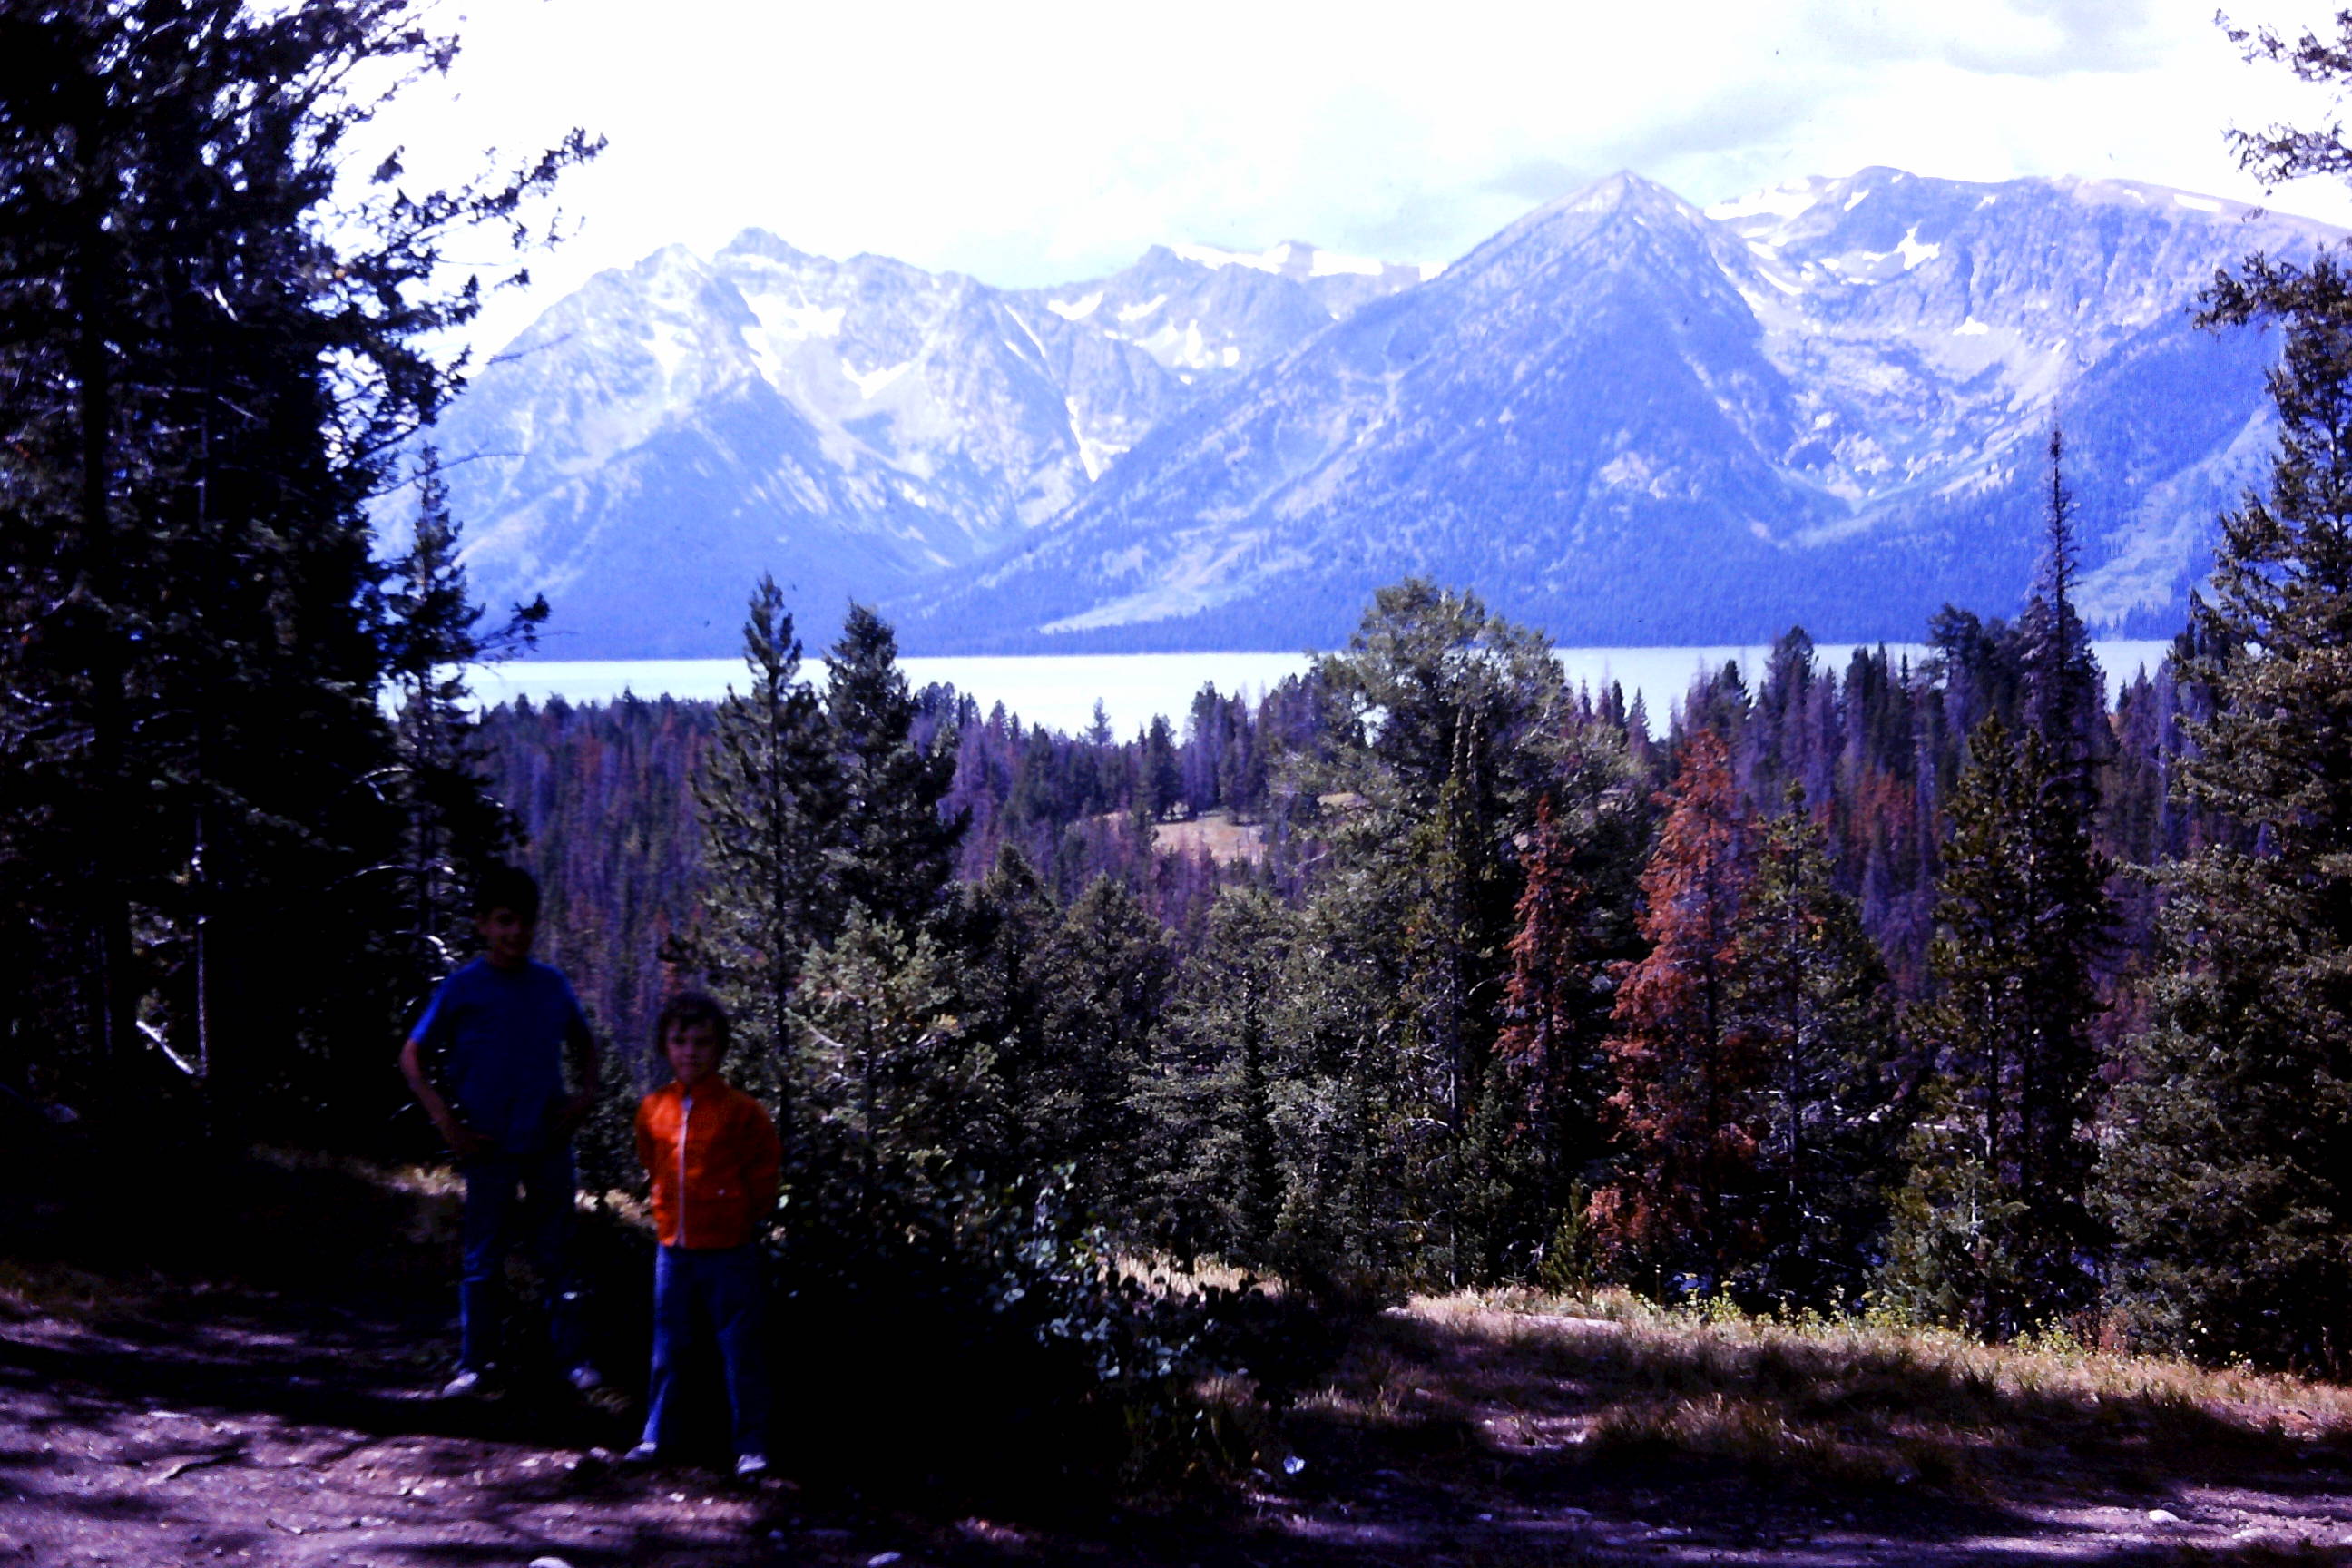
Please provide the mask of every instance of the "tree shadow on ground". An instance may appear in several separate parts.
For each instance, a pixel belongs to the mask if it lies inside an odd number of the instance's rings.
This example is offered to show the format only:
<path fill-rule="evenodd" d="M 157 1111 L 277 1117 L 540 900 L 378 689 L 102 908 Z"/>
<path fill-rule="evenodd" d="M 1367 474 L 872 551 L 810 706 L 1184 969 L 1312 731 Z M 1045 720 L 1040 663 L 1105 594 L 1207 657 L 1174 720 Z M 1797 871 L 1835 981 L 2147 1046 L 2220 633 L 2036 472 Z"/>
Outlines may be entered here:
<path fill-rule="evenodd" d="M 2228 1488 L 2284 1517 L 2327 1521 L 2324 1541 L 2352 1532 L 2352 1468 L 2345 1463 L 2352 1400 L 2321 1388 L 2305 1408 L 2231 1402 L 2231 1380 L 2107 1358 L 2007 1371 L 1997 1353 L 1934 1337 L 1552 1317 L 1518 1310 L 1423 1310 L 1388 1313 L 1359 1339 L 1329 1387 L 1302 1402 L 1286 1424 L 1305 1467 L 1282 1495 L 1340 1516 L 1413 1515 L 1521 1530 L 1569 1517 L 1627 1547 L 1639 1535 L 1652 1551 L 1764 1551 L 1806 1540 L 1789 1560 L 1832 1560 L 1842 1537 L 1958 1561 L 1978 1542 L 2000 1540 L 2009 1560 L 2092 1555 L 2110 1562 L 2316 1561 L 2291 1543 L 2135 1542 L 2167 1502 L 2193 1521 L 2192 1500 Z M 2084 1521 L 2103 1509 L 2111 1524 L 2095 1530 Z M 1634 1523 L 1687 1532 L 1643 1536 Z"/>
<path fill-rule="evenodd" d="M 1887 1560 L 2262 1565 L 2339 1560 L 2336 1545 L 2225 1537 L 2202 1500 L 2227 1489 L 2250 1516 L 2327 1521 L 2325 1541 L 2352 1537 L 2352 1394 L 2096 1357 L 2016 1359 L 1930 1337 L 1437 1304 L 1350 1319 L 1344 1356 L 1314 1343 L 1267 1408 L 1242 1386 L 1210 1400 L 1233 1424 L 1203 1478 L 1139 1497 L 1118 1466 L 1136 1436 L 1115 1407 L 1023 1416 L 1022 1362 L 970 1361 L 908 1302 L 786 1313 L 779 1359 L 783 1468 L 806 1489 L 737 1498 L 725 1528 L 665 1500 L 714 1483 L 677 1469 L 640 1477 L 545 1457 L 632 1442 L 646 1342 L 648 1242 L 610 1212 L 584 1215 L 580 1245 L 614 1388 L 582 1401 L 543 1368 L 496 1400 L 430 1398 L 446 1369 L 455 1268 L 455 1184 L 291 1156 L 265 1156 L 174 1179 L 66 1188 L 0 1252 L 0 1292 L 43 1304 L 0 1314 L 0 1396 L 12 1416 L 0 1446 L 0 1482 L 101 1531 L 137 1535 L 189 1527 L 173 1500 L 241 1468 L 269 1469 L 300 1432 L 302 1471 L 334 1476 L 397 1452 L 412 1483 L 457 1492 L 401 1562 L 527 1562 L 543 1521 L 569 1508 L 615 1519 L 612 1541 L 549 1548 L 572 1563 L 770 1561 L 778 1528 L 797 1562 L 866 1563 L 880 1543 L 940 1562 L 1063 1561 L 1183 1564 L 1563 1563 L 1712 1558 L 1816 1567 Z M 310 1522 L 223 1510 L 202 1523 L 205 1548 L 308 1562 Z M 2146 1518 L 2160 1507 L 2199 1539 L 2169 1542 Z M 122 1485 L 86 1486 L 66 1469 L 102 1462 Z M 698 1425 L 723 1429 L 712 1402 Z"/>

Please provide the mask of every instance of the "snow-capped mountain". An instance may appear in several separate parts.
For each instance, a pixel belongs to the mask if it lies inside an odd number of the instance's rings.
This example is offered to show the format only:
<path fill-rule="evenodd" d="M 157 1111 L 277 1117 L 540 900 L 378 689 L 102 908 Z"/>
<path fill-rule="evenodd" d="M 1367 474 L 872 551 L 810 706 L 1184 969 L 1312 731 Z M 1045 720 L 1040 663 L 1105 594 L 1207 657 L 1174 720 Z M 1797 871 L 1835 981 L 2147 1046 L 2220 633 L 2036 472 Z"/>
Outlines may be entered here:
<path fill-rule="evenodd" d="M 1261 253 L 1243 253 L 1199 246 L 1153 247 L 1136 266 L 1100 282 L 1023 295 L 1063 318 L 1141 348 L 1187 384 L 1224 373 L 1252 371 L 1372 300 L 1416 284 L 1442 270 L 1440 266 L 1411 266 L 1339 256 L 1292 240 Z"/>
<path fill-rule="evenodd" d="M 2166 633 L 2206 565 L 2216 514 L 2259 469 L 2268 441 L 2262 336 L 2197 331 L 2188 308 L 2216 270 L 2259 248 L 2292 254 L 2342 237 L 2325 226 L 2151 185 L 2058 179 L 1971 184 L 1873 168 L 1701 209 L 1640 178 L 1621 174 L 1535 211 L 1442 269 L 1344 258 L 1295 242 L 1258 253 L 1160 247 L 1119 274 L 1060 288 L 1011 291 L 870 256 L 834 262 L 751 230 L 708 260 L 674 247 L 595 281 L 552 310 L 480 375 L 438 431 L 478 587 L 493 601 L 544 590 L 557 607 L 551 654 L 599 658 L 731 653 L 744 594 L 763 569 L 787 584 L 813 637 L 830 629 L 846 596 L 881 600 L 913 651 L 1297 646 L 1344 638 L 1373 586 L 1413 571 L 1467 586 L 1567 643 L 1760 640 L 1800 622 L 1822 638 L 1915 637 L 1942 602 L 2010 614 L 2032 574 L 2046 432 L 2063 421 L 2084 536 L 2084 605 L 2103 631 Z"/>
<path fill-rule="evenodd" d="M 2196 331 L 2186 308 L 2216 270 L 2254 249 L 2294 250 L 2337 237 L 2326 226 L 2148 185 L 2040 179 L 1974 185 L 1874 168 L 1700 211 L 1652 183 L 1621 174 L 1527 216 L 1419 288 L 1364 306 L 1277 363 L 1167 420 L 1069 513 L 1012 553 L 898 605 L 910 645 L 979 647 L 1287 647 L 1342 638 L 1372 586 L 1412 571 L 1478 588 L 1496 606 L 1571 643 L 1696 643 L 1764 639 L 1797 622 L 1827 637 L 1916 637 L 1942 602 L 2011 614 L 2033 569 L 2043 443 L 2053 417 L 2066 426 L 2084 538 L 2084 608 L 2104 629 L 2168 632 L 2206 561 L 2214 514 L 2257 469 L 2266 438 L 2261 338 Z"/>
<path fill-rule="evenodd" d="M 544 591 L 559 607 L 550 649 L 572 658 L 729 651 L 746 591 L 763 570 L 790 584 L 814 629 L 830 625 L 846 596 L 870 597 L 978 556 L 1065 511 L 1144 433 L 1208 389 L 1279 357 L 1364 300 L 1419 282 L 1422 270 L 1336 258 L 1294 243 L 1260 255 L 1157 247 L 1127 271 L 1069 289 L 1010 292 L 869 255 L 834 262 L 753 229 L 707 260 L 676 246 L 598 279 L 552 309 L 488 365 L 436 430 L 477 584 L 494 603 Z"/>

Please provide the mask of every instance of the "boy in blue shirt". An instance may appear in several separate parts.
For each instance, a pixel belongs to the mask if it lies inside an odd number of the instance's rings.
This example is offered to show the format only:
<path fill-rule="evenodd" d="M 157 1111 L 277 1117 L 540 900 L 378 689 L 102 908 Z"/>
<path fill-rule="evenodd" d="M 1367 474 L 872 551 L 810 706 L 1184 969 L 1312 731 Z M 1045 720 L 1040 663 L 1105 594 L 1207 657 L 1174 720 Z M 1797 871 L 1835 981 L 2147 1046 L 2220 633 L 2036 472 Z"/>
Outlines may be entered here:
<path fill-rule="evenodd" d="M 599 1074 L 596 1043 L 572 987 L 557 969 L 530 958 L 541 899 L 536 880 L 520 868 L 497 867 L 483 878 L 475 898 L 476 924 L 486 952 L 443 981 L 403 1047 L 399 1062 L 412 1089 L 455 1154 L 466 1184 L 462 1212 L 461 1348 L 458 1372 L 443 1391 L 452 1396 L 474 1393 L 495 1358 L 505 1258 L 520 1243 L 536 1268 L 547 1295 L 554 1353 L 573 1386 L 584 1392 L 601 1384 L 601 1376 L 584 1358 L 578 1290 L 571 1272 L 568 1240 L 576 1186 L 570 1135 L 593 1105 Z M 578 1088 L 567 1090 L 563 1066 L 572 1058 Z"/>

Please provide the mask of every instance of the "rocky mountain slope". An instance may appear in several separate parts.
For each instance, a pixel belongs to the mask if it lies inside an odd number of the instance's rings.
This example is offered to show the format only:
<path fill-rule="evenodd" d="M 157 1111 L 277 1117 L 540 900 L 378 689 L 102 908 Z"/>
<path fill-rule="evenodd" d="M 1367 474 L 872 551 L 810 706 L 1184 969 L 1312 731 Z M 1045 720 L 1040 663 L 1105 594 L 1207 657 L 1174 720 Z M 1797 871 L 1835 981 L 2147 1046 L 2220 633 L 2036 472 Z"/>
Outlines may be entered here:
<path fill-rule="evenodd" d="M 1760 640 L 1798 621 L 1825 638 L 1912 637 L 1946 600 L 2008 614 L 2032 574 L 2042 447 L 2053 417 L 2067 428 L 2084 530 L 2086 608 L 2102 632 L 2168 633 L 2209 553 L 2213 516 L 2258 469 L 2267 439 L 2260 336 L 2196 331 L 2188 307 L 2216 269 L 2259 247 L 2293 253 L 2338 237 L 2326 226 L 2147 184 L 2039 179 L 1979 185 L 1875 168 L 1700 210 L 1639 177 L 1622 174 L 1533 212 L 1444 269 L 1344 259 L 1294 242 L 1257 255 L 1160 247 L 1116 276 L 1051 289 L 1007 290 L 870 256 L 834 262 L 751 230 L 709 260 L 672 247 L 562 301 L 483 373 L 440 428 L 478 586 L 495 600 L 544 590 L 557 605 L 555 656 L 726 655 L 751 582 L 773 570 L 813 630 L 831 626 L 846 596 L 882 600 L 916 651 L 1296 647 L 1343 637 L 1372 586 L 1412 571 L 1468 585 L 1567 643 Z"/>
<path fill-rule="evenodd" d="M 677 246 L 595 279 L 551 310 L 488 365 L 436 430 L 477 584 L 495 602 L 544 591 L 559 608 L 548 651 L 566 657 L 644 657 L 730 651 L 745 593 L 763 569 L 790 584 L 812 625 L 829 624 L 850 595 L 867 598 L 967 562 L 1066 511 L 1136 440 L 1207 389 L 1276 360 L 1360 302 L 1421 281 L 1421 270 L 1331 257 L 1296 243 L 1257 255 L 1157 247 L 1123 273 L 1068 289 L 1009 292 L 868 255 L 836 263 L 751 230 L 707 261 Z"/>
<path fill-rule="evenodd" d="M 2258 247 L 2294 250 L 2334 237 L 2324 226 L 2160 188 L 2108 181 L 1965 184 L 1874 168 L 1700 211 L 1651 183 L 1622 174 L 1528 215 L 1418 289 L 1370 304 L 1276 363 L 1169 419 L 1052 528 L 969 576 L 910 597 L 900 609 L 910 641 L 971 647 L 1276 647 L 1343 637 L 1371 585 L 1415 570 L 1471 586 L 1568 644 L 1759 641 L 1797 622 L 1831 638 L 1914 637 L 1942 602 L 2011 613 L 2033 569 L 2043 444 L 2053 417 L 2068 429 L 2084 537 L 2085 608 L 2103 631 L 2168 633 L 2208 555 L 2212 515 L 2257 471 L 2266 438 L 2260 337 L 2198 332 L 2187 307 L 2215 269 Z"/>

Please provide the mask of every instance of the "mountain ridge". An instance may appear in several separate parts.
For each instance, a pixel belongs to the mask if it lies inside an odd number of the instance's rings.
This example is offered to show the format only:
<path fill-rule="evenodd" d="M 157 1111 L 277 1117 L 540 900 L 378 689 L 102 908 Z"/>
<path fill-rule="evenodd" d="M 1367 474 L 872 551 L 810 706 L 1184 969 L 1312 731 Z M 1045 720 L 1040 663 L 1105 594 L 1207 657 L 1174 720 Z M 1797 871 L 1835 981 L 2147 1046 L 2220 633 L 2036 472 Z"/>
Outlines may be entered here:
<path fill-rule="evenodd" d="M 1877 166 L 1702 207 L 1628 172 L 1538 206 L 1443 267 L 1341 257 L 1291 240 L 1259 252 L 1158 245 L 1119 273 L 1047 289 L 1007 289 L 870 255 L 834 262 L 749 229 L 707 259 L 673 246 L 598 278 L 541 316 L 458 402 L 443 426 L 469 564 L 488 598 L 547 591 L 558 608 L 550 654 L 636 658 L 729 652 L 749 584 L 771 569 L 817 626 L 848 597 L 882 601 L 911 652 L 1294 647 L 1342 637 L 1371 586 L 1415 570 L 1479 589 L 1500 609 L 1575 642 L 1748 642 L 1801 621 L 1825 637 L 1909 637 L 1946 598 L 2004 614 L 2030 574 L 2037 453 L 2053 414 L 2067 426 L 2084 514 L 2084 605 L 2103 633 L 2168 630 L 2210 537 L 2212 514 L 2256 468 L 2264 441 L 2260 338 L 2194 333 L 2184 306 L 2215 268 L 2258 247 L 2306 251 L 2341 231 L 2164 187 L 2118 181 L 1955 182 Z"/>
<path fill-rule="evenodd" d="M 1808 185 L 1783 211 L 1712 217 L 1638 176 L 1615 176 L 1526 216 L 1385 310 L 1412 311 L 1453 288 L 1486 297 L 1433 324 L 1440 386 L 1419 366 L 1401 371 L 1373 407 L 1337 367 L 1243 392 L 1185 416 L 1193 437 L 1092 492 L 1053 529 L 959 584 L 910 595 L 898 605 L 911 643 L 969 651 L 1336 641 L 1377 580 L 1432 568 L 1568 642 L 1759 641 L 1799 621 L 1831 638 L 1910 637 L 1948 598 L 1998 615 L 2012 609 L 2032 571 L 2040 448 L 2053 413 L 2071 428 L 2075 490 L 2087 499 L 2085 604 L 2105 633 L 2168 633 L 2220 508 L 2259 462 L 2263 425 L 2259 339 L 2195 333 L 2183 310 L 2197 287 L 2256 243 L 2305 247 L 2339 237 L 2326 226 L 2132 182 L 1947 183 L 1882 167 Z M 1346 476 L 1272 474 L 1265 458 L 1315 429 L 1345 429 L 1368 458 Z M 1332 327 L 1299 355 L 1325 355 L 1376 321 L 1369 313 Z M 1521 389 L 1533 378 L 1555 388 L 1528 417 Z M 2140 427 L 2177 433 L 2169 447 L 2136 440 Z"/>

